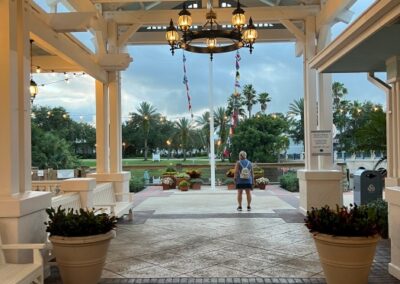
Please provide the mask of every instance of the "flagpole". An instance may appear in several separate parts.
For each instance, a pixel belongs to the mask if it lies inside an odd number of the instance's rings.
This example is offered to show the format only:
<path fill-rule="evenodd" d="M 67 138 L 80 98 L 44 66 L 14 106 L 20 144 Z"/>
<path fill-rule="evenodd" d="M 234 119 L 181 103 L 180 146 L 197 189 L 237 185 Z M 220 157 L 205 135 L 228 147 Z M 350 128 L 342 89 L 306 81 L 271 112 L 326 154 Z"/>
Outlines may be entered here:
<path fill-rule="evenodd" d="M 216 169 L 215 160 L 215 155 L 214 134 L 214 116 L 213 95 L 213 63 L 211 59 L 210 58 L 209 65 L 209 100 L 210 122 L 210 157 L 211 179 L 211 188 L 215 190 L 215 167 Z"/>

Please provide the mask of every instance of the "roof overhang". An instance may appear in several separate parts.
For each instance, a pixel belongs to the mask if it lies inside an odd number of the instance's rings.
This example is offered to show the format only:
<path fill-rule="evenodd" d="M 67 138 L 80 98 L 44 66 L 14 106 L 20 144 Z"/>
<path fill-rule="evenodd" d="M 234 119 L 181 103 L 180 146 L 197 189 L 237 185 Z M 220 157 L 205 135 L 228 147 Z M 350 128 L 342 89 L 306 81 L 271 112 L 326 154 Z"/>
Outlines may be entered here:
<path fill-rule="evenodd" d="M 393 56 L 400 55 L 400 1 L 396 0 L 382 0 L 376 2 L 340 35 L 324 49 L 311 59 L 310 63 L 310 67 L 324 73 L 345 73 L 368 72 L 375 72 L 386 71 L 386 60 Z"/>

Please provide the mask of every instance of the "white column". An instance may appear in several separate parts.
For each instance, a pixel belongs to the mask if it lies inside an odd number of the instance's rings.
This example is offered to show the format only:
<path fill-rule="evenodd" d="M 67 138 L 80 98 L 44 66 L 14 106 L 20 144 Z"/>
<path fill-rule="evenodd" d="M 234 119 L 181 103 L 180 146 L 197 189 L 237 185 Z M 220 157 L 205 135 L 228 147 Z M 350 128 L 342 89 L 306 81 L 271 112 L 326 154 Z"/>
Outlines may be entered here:
<path fill-rule="evenodd" d="M 44 242 L 46 233 L 44 228 L 45 214 L 44 209 L 50 205 L 51 193 L 29 192 L 31 185 L 31 152 L 30 119 L 30 95 L 29 91 L 30 55 L 28 25 L 30 6 L 28 0 L 20 0 L 16 1 L 0 1 L 0 84 L 2 88 L 0 95 L 0 158 L 0 232 L 3 243 L 20 242 Z M 12 252 L 5 256 L 11 261 L 22 262 L 29 260 L 29 254 Z"/>
<path fill-rule="evenodd" d="M 119 79 L 119 72 L 109 72 L 109 90 L 110 112 L 110 173 L 117 173 L 122 171 L 122 134 L 121 111 L 121 97 Z"/>
<path fill-rule="evenodd" d="M 317 124 L 318 120 L 317 113 L 317 74 L 316 70 L 310 68 L 308 62 L 316 53 L 316 48 L 315 17 L 306 17 L 305 34 L 306 38 L 305 42 L 304 63 L 304 86 L 305 90 L 304 99 L 304 128 L 305 158 L 306 170 L 314 170 L 318 169 L 318 159 L 316 156 L 312 156 L 311 151 L 311 130 L 317 130 Z"/>
<path fill-rule="evenodd" d="M 213 62 L 210 58 L 209 65 L 209 100 L 210 122 L 210 155 L 211 185 L 211 189 L 215 189 L 215 158 L 215 154 L 214 133 L 214 115 L 213 94 Z"/>
<path fill-rule="evenodd" d="M 340 185 L 340 181 L 343 174 L 339 171 L 333 170 L 333 162 L 332 155 L 325 157 L 316 156 L 312 154 L 311 144 L 312 130 L 328 130 L 332 131 L 332 102 L 330 89 L 331 87 L 331 79 L 329 75 L 316 74 L 318 73 L 309 67 L 308 61 L 316 54 L 317 44 L 322 47 L 327 43 L 329 28 L 321 29 L 317 42 L 315 27 L 315 17 L 309 16 L 306 20 L 305 36 L 306 36 L 305 44 L 304 67 L 305 86 L 304 107 L 305 135 L 305 170 L 298 170 L 298 174 L 300 189 L 300 202 L 299 211 L 304 214 L 312 207 L 319 207 L 328 205 L 332 208 L 336 208 L 336 204 L 343 205 L 343 194 Z"/>
<path fill-rule="evenodd" d="M 109 105 L 108 86 L 97 80 L 96 81 L 96 173 L 109 173 L 110 169 L 109 160 L 109 142 L 110 138 L 109 131 Z"/>

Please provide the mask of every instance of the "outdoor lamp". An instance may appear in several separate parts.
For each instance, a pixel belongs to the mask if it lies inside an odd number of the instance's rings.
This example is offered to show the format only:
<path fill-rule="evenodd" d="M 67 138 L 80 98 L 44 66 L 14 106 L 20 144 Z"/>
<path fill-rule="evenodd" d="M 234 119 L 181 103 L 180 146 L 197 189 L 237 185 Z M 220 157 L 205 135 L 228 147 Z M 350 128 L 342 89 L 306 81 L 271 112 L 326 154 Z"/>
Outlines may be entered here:
<path fill-rule="evenodd" d="M 166 39 L 171 46 L 176 45 L 177 43 L 180 39 L 180 37 L 173 23 L 173 21 L 171 18 L 169 27 L 167 29 L 166 35 Z"/>
<path fill-rule="evenodd" d="M 38 93 L 38 87 L 36 83 L 32 78 L 30 81 L 30 86 L 29 88 L 31 97 L 31 101 L 33 102 L 35 98 Z"/>
<path fill-rule="evenodd" d="M 185 32 L 186 31 L 189 29 L 192 24 L 192 21 L 191 14 L 186 8 L 184 3 L 182 11 L 180 11 L 178 20 L 178 24 L 181 30 Z"/>
<path fill-rule="evenodd" d="M 258 36 L 257 30 L 256 30 L 254 25 L 253 22 L 252 18 L 250 16 L 249 23 L 246 30 L 245 29 L 244 34 L 243 36 L 245 41 L 249 43 L 249 44 L 253 44 L 256 40 Z"/>
<path fill-rule="evenodd" d="M 236 28 L 240 30 L 242 29 L 246 22 L 245 15 L 244 16 L 245 11 L 241 8 L 240 3 L 238 0 L 237 4 L 237 8 L 231 13 L 233 14 L 232 19 L 232 25 Z"/>
<path fill-rule="evenodd" d="M 216 47 L 217 46 L 217 42 L 216 38 L 209 38 L 206 40 L 206 44 L 208 48 L 212 49 Z"/>

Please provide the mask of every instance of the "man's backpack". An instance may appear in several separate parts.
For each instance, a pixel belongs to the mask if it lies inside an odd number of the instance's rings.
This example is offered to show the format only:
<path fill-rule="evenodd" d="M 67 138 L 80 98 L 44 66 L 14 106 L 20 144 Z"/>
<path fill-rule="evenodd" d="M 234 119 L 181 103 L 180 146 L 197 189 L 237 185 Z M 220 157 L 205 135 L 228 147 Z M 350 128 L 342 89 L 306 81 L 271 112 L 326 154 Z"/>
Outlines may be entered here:
<path fill-rule="evenodd" d="M 251 162 L 247 161 L 247 164 L 244 168 L 243 165 L 242 166 L 241 162 L 239 162 L 242 168 L 240 172 L 240 178 L 243 179 L 250 179 L 250 169 L 248 167 L 250 163 Z"/>

